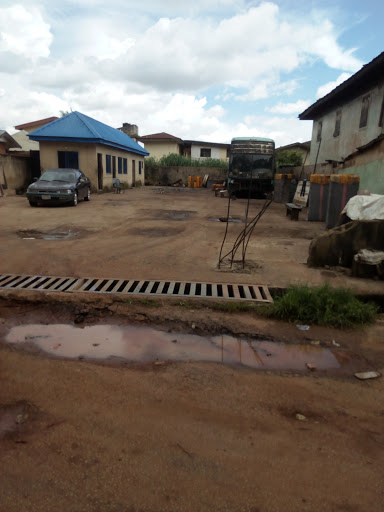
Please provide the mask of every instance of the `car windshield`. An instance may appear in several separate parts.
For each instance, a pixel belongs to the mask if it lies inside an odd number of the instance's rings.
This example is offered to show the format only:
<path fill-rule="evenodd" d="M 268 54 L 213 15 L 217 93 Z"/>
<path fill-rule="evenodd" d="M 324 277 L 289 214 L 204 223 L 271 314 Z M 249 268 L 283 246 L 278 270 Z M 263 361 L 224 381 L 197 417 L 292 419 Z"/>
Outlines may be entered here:
<path fill-rule="evenodd" d="M 71 171 L 49 170 L 48 170 L 40 177 L 39 181 L 48 181 L 46 182 L 58 181 L 68 183 L 74 183 L 76 180 L 76 176 L 75 172 Z"/>

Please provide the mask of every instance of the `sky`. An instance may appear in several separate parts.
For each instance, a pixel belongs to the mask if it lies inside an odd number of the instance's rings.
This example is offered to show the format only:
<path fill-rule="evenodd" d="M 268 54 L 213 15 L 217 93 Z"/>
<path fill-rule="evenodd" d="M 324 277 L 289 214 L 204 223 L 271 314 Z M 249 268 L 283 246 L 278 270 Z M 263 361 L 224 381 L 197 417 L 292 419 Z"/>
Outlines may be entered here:
<path fill-rule="evenodd" d="M 232 137 L 255 136 L 273 138 L 278 146 L 311 140 L 312 122 L 298 120 L 299 114 L 384 51 L 384 2 L 380 0 L 283 0 L 259 1 L 233 0 L 195 0 L 191 2 L 176 0 L 108 0 L 0 0 L 0 128 L 15 134 L 14 126 L 71 111 L 78 111 L 116 128 L 127 122 L 138 126 L 140 135 L 166 132 L 183 139 L 229 143 Z"/>

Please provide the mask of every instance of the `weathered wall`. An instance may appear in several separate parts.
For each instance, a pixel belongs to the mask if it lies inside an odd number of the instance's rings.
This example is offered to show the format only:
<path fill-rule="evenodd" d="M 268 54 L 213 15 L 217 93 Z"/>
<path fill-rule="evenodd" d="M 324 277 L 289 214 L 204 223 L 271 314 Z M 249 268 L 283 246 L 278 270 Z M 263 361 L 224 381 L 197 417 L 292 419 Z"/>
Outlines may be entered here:
<path fill-rule="evenodd" d="M 60 142 L 50 142 L 42 141 L 40 144 L 40 160 L 42 172 L 50 168 L 58 168 L 58 151 L 74 151 L 78 152 L 79 162 L 79 168 L 90 178 L 92 185 L 92 190 L 97 190 L 98 186 L 98 172 L 97 153 L 102 154 L 103 177 L 103 188 L 112 188 L 112 173 L 106 174 L 106 155 L 116 156 L 116 177 L 127 186 L 133 186 L 133 161 L 135 161 L 135 168 L 136 182 L 140 181 L 144 185 L 144 157 L 136 154 L 118 149 L 110 146 L 82 143 Z M 127 158 L 127 174 L 118 174 L 118 157 Z M 142 171 L 139 175 L 139 161 L 142 161 Z"/>
<path fill-rule="evenodd" d="M 367 163 L 367 164 L 349 168 L 342 171 L 346 174 L 355 174 L 360 176 L 360 190 L 368 191 L 375 194 L 384 194 L 384 161 L 376 160 L 378 161 Z"/>
<path fill-rule="evenodd" d="M 54 141 L 55 142 L 41 141 L 40 144 L 40 159 L 41 173 L 51 168 L 59 168 L 58 155 L 58 151 L 69 151 L 78 152 L 79 164 L 79 169 L 90 178 L 93 186 L 96 182 L 97 175 L 96 162 L 96 146 L 93 144 L 78 143 Z"/>
<path fill-rule="evenodd" d="M 339 171 L 339 173 L 356 174 L 360 176 L 360 190 L 368 190 L 372 193 L 380 194 L 384 194 L 384 140 L 382 140 L 378 143 L 373 145 L 368 149 L 363 152 L 358 153 L 346 161 L 343 166 Z"/>
<path fill-rule="evenodd" d="M 204 161 L 204 157 L 200 157 L 200 151 L 202 148 L 205 149 L 211 149 L 211 156 L 210 158 L 214 159 L 218 159 L 224 161 L 228 161 L 227 154 L 227 150 L 223 148 L 217 147 L 213 147 L 215 146 L 210 147 L 206 145 L 201 145 L 193 144 L 191 148 L 191 158 L 201 160 L 202 165 Z"/>
<path fill-rule="evenodd" d="M 140 181 L 143 186 L 145 180 L 144 163 L 144 156 L 128 152 L 109 146 L 101 145 L 97 145 L 96 152 L 102 154 L 103 178 L 103 188 L 111 188 L 113 176 L 112 172 L 109 174 L 106 173 L 106 155 L 115 156 L 116 158 L 116 176 L 120 181 L 122 183 L 129 187 L 139 184 Z M 122 173 L 118 174 L 118 157 L 125 158 L 127 159 L 127 174 Z M 97 158 L 95 162 L 96 176 L 97 178 Z M 133 167 L 135 167 L 135 181 L 133 177 Z M 139 171 L 139 162 L 141 162 L 141 174 Z"/>
<path fill-rule="evenodd" d="M 204 177 L 207 173 L 209 176 L 209 181 L 224 181 L 227 176 L 227 168 L 197 167 L 170 167 L 148 166 L 146 168 L 146 184 L 154 185 L 161 184 L 163 185 L 172 184 L 179 180 L 181 180 L 184 185 L 188 186 L 188 176 L 200 176 Z"/>
<path fill-rule="evenodd" d="M 163 142 L 144 142 L 144 146 L 146 150 L 150 153 L 150 157 L 153 157 L 158 159 L 162 157 L 173 153 L 180 154 L 180 148 L 179 144 L 175 143 Z"/>
<path fill-rule="evenodd" d="M 384 138 L 364 151 L 357 153 L 342 164 L 335 167 L 330 163 L 321 164 L 313 165 L 301 167 L 287 167 L 279 168 L 278 172 L 282 174 L 293 174 L 297 180 L 300 178 L 309 179 L 311 174 L 315 173 L 318 174 L 355 174 L 360 176 L 360 185 L 359 190 L 367 190 L 373 193 L 380 194 L 384 194 Z"/>
<path fill-rule="evenodd" d="M 7 186 L 7 193 L 14 194 L 18 190 L 25 190 L 32 180 L 31 174 L 30 163 L 29 158 L 6 155 L 0 155 L 0 183 Z"/>
<path fill-rule="evenodd" d="M 319 146 L 317 139 L 318 127 L 320 121 L 322 121 L 322 139 L 317 162 L 320 163 L 329 160 L 341 161 L 354 152 L 356 148 L 366 144 L 377 137 L 382 131 L 382 127 L 379 126 L 379 119 L 384 92 L 384 82 L 351 101 L 341 106 L 336 108 L 319 118 L 314 120 L 311 145 L 310 162 L 311 165 L 315 164 L 317 154 Z M 360 117 L 363 97 L 369 93 L 371 94 L 367 126 L 359 129 Z M 334 137 L 335 124 L 336 120 L 336 111 L 340 109 L 342 110 L 340 130 L 339 136 Z"/>

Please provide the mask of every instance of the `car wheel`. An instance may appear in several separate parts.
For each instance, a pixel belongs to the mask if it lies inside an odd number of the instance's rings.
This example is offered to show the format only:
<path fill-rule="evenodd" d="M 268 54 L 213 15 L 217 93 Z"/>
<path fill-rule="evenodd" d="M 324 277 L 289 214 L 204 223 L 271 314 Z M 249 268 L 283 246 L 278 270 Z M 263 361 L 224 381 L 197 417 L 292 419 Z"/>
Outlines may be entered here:
<path fill-rule="evenodd" d="M 88 189 L 87 194 L 84 198 L 85 201 L 90 201 L 91 197 L 91 191 L 89 187 Z"/>
<path fill-rule="evenodd" d="M 77 206 L 78 202 L 78 195 L 76 190 L 74 193 L 74 194 L 72 202 L 72 206 Z"/>
<path fill-rule="evenodd" d="M 31 207 L 37 207 L 37 202 L 36 202 L 29 200 L 29 203 Z"/>

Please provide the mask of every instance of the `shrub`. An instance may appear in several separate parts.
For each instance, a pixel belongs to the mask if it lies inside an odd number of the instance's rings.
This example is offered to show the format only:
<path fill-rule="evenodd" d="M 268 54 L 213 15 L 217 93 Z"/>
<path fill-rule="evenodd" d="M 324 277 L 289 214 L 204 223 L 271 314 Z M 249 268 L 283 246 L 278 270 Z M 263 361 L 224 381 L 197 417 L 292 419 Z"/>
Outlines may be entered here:
<path fill-rule="evenodd" d="M 276 151 L 276 167 L 291 166 L 302 166 L 303 156 L 299 151 L 290 151 L 284 150 L 286 151 Z"/>
<path fill-rule="evenodd" d="M 145 159 L 146 166 L 175 167 L 213 167 L 228 168 L 228 163 L 219 159 L 206 158 L 202 160 L 199 159 L 193 160 L 191 158 L 180 155 L 181 154 L 172 153 L 157 159 L 154 157 L 149 157 Z"/>

